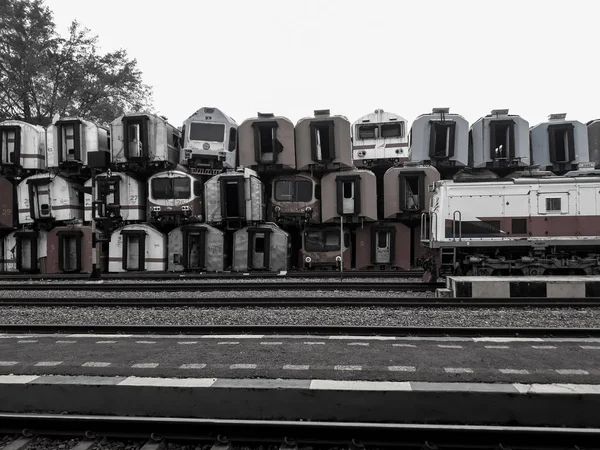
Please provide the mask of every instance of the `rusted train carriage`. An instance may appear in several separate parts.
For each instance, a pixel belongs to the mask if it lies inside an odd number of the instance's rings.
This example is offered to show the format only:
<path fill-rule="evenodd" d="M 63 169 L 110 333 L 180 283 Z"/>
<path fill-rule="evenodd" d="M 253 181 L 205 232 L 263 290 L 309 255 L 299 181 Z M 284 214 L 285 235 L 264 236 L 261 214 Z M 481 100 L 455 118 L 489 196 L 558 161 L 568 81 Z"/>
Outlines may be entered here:
<path fill-rule="evenodd" d="M 81 186 L 60 176 L 48 174 L 35 174 L 21 181 L 17 187 L 18 213 L 18 224 L 25 224 L 42 223 L 49 224 L 60 222 L 84 219 L 84 211 L 83 190 Z"/>
<path fill-rule="evenodd" d="M 264 221 L 265 214 L 264 191 L 262 183 L 256 172 L 250 169 L 238 169 L 238 170 L 217 175 L 209 179 L 204 186 L 204 202 L 206 210 L 206 222 L 212 224 L 219 223 L 236 227 L 249 223 L 258 223 Z"/>
<path fill-rule="evenodd" d="M 17 205 L 16 196 L 16 189 L 11 180 L 4 177 L 0 177 L 0 230 L 11 229 L 16 225 L 16 219 L 17 215 L 14 207 Z"/>
<path fill-rule="evenodd" d="M 429 187 L 436 181 L 440 180 L 440 174 L 436 168 L 428 165 L 411 164 L 407 164 L 403 167 L 395 167 L 388 169 L 384 175 L 384 219 L 399 219 L 403 220 L 416 219 L 420 219 L 422 212 L 428 211 L 430 200 L 432 196 Z"/>
<path fill-rule="evenodd" d="M 46 263 L 47 257 L 47 239 L 48 233 L 45 231 L 37 231 L 26 229 L 20 229 L 12 232 L 3 238 L 3 271 L 11 273 L 15 272 L 24 273 L 47 273 Z"/>
<path fill-rule="evenodd" d="M 85 194 L 85 221 L 89 222 L 93 218 L 100 221 L 107 220 L 111 221 L 115 227 L 123 223 L 137 222 L 146 220 L 146 187 L 144 183 L 125 173 L 117 172 L 106 172 L 96 176 L 96 184 L 95 197 L 92 201 L 92 194 Z M 85 187 L 92 188 L 92 178 L 85 183 Z"/>
<path fill-rule="evenodd" d="M 139 113 L 120 116 L 111 123 L 111 147 L 112 163 L 117 170 L 126 170 L 138 172 L 145 171 L 149 169 L 170 169 L 179 164 L 180 156 L 181 132 L 175 127 L 167 122 L 166 118 L 150 114 Z"/>
<path fill-rule="evenodd" d="M 122 272 L 151 271 L 161 272 L 167 270 L 167 239 L 165 235 L 150 225 L 144 224 L 132 224 L 123 227 L 114 231 L 111 236 L 111 240 L 109 246 L 109 272 L 114 273 Z"/>
<path fill-rule="evenodd" d="M 331 223 L 342 217 L 347 222 L 360 223 L 366 221 L 377 221 L 377 183 L 375 174 L 367 170 L 350 170 L 345 171 L 326 173 L 321 180 L 321 218 L 323 223 Z"/>
<path fill-rule="evenodd" d="M 234 234 L 233 243 L 233 257 L 232 270 L 237 272 L 256 271 L 286 271 L 289 269 L 290 255 L 290 240 L 288 234 L 273 223 L 263 223 L 237 230 Z"/>
<path fill-rule="evenodd" d="M 69 273 L 92 273 L 92 228 L 89 226 L 75 225 L 77 226 L 58 226 L 49 231 L 47 235 L 47 250 L 46 273 L 50 274 Z"/>
<path fill-rule="evenodd" d="M 368 224 L 362 227 L 356 228 L 356 247 L 355 245 L 356 257 L 355 268 L 359 270 L 366 270 L 370 269 L 379 270 L 410 270 L 412 265 L 411 244 L 411 229 L 407 226 L 401 223 L 395 222 L 381 222 L 374 224 Z"/>
<path fill-rule="evenodd" d="M 45 130 L 43 127 L 16 120 L 7 120 L 0 123 L 0 168 L 3 174 L 10 176 L 19 176 L 25 173 L 35 173 L 46 169 L 46 139 Z"/>
<path fill-rule="evenodd" d="M 343 241 L 341 236 L 342 234 L 339 227 L 331 226 L 320 228 L 313 227 L 305 229 L 302 234 L 302 246 L 298 253 L 299 255 L 298 267 L 309 270 L 332 269 L 330 270 L 339 269 L 340 262 L 343 260 L 343 267 L 346 271 L 351 268 L 352 259 L 351 250 L 351 239 L 350 232 L 347 228 L 343 232 Z"/>
<path fill-rule="evenodd" d="M 318 179 L 308 174 L 297 174 L 293 175 L 282 175 L 274 178 L 271 184 L 271 194 L 270 203 L 268 209 L 268 220 L 275 222 L 300 224 L 311 223 L 320 223 L 321 219 L 321 187 Z"/>
<path fill-rule="evenodd" d="M 238 129 L 239 137 L 239 165 L 261 172 L 273 173 L 275 171 L 287 171 L 296 169 L 296 155 L 293 123 L 284 117 L 276 116 L 270 113 L 266 114 L 258 113 L 258 117 L 245 120 Z"/>
<path fill-rule="evenodd" d="M 352 156 L 351 131 L 350 123 L 346 117 L 338 115 L 331 116 L 329 110 L 316 110 L 313 117 L 304 118 L 297 122 L 295 132 L 297 171 L 350 169 L 354 167 Z"/>
<path fill-rule="evenodd" d="M 224 234 L 221 230 L 206 224 L 189 224 L 177 228 L 168 233 L 168 270 L 173 272 L 192 271 L 221 272 L 225 269 L 225 243 Z"/>
<path fill-rule="evenodd" d="M 148 180 L 148 189 L 147 218 L 150 223 L 171 224 L 179 224 L 189 222 L 202 222 L 204 218 L 203 195 L 203 184 L 200 178 L 181 170 L 169 170 L 152 175 Z"/>

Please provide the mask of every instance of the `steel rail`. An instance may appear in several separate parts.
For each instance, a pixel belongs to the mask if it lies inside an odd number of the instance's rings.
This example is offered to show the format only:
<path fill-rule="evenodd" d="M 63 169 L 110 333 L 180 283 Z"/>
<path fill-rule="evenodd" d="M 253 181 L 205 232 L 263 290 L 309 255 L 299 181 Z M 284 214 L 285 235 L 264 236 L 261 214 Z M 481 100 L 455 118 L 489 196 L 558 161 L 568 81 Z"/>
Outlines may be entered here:
<path fill-rule="evenodd" d="M 0 298 L 0 306 L 9 307 L 96 307 L 100 306 L 120 308 L 125 307 L 154 308 L 181 307 L 266 307 L 373 307 L 409 307 L 418 308 L 422 307 L 433 308 L 455 307 L 472 308 L 487 308 L 491 307 L 516 308 L 587 308 L 600 307 L 600 297 L 588 298 L 459 298 L 389 297 L 264 297 L 251 298 L 245 297 L 227 297 L 181 298 L 163 296 L 155 298 L 123 298 L 97 297 L 29 298 L 12 297 Z"/>
<path fill-rule="evenodd" d="M 329 335 L 392 336 L 399 337 L 408 336 L 431 337 L 449 336 L 458 337 L 561 337 L 584 338 L 600 338 L 600 328 L 573 328 L 515 327 L 421 327 L 387 326 L 319 325 L 95 325 L 51 324 L 0 324 L 0 333 L 27 334 L 118 334 L 191 335 L 226 334 L 294 335 Z"/>
<path fill-rule="evenodd" d="M 432 424 L 324 422 L 299 421 L 243 420 L 148 417 L 115 417 L 103 416 L 0 413 L 0 431 L 4 433 L 22 433 L 26 436 L 51 436 L 93 439 L 109 438 L 148 439 L 157 442 L 176 440 L 205 441 L 223 444 L 234 443 L 275 443 L 294 449 L 297 445 L 318 444 L 341 444 L 347 448 L 362 449 L 377 446 L 401 446 L 406 449 L 467 448 L 474 450 L 482 448 L 525 448 L 532 449 L 597 448 L 600 441 L 600 429 L 592 428 L 525 427 L 511 426 Z"/>

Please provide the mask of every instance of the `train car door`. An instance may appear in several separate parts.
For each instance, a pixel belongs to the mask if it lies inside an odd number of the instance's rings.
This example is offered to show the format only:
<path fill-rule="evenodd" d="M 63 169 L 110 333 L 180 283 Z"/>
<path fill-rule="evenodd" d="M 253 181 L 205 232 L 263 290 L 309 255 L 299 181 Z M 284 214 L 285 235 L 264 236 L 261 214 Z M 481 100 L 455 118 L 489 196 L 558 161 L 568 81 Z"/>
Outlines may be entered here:
<path fill-rule="evenodd" d="M 79 272 L 81 269 L 81 247 L 82 233 L 79 231 L 58 231 L 59 253 L 59 270 L 66 273 L 73 272 Z"/>
<path fill-rule="evenodd" d="M 123 270 L 128 271 L 138 271 L 145 270 L 145 239 L 146 235 L 145 232 L 136 230 L 128 230 L 122 231 L 123 241 Z"/>
<path fill-rule="evenodd" d="M 20 127 L 0 127 L 0 137 L 1 159 L 2 164 L 18 164 L 20 157 Z"/>
<path fill-rule="evenodd" d="M 361 209 L 360 204 L 360 182 L 361 180 L 360 175 L 354 175 L 352 176 L 341 176 L 337 177 L 336 182 L 337 186 L 338 214 L 343 215 L 359 214 Z"/>
<path fill-rule="evenodd" d="M 194 270 L 203 270 L 206 266 L 206 229 L 202 228 L 192 228 L 188 229 L 184 227 L 183 230 L 183 241 L 185 256 L 183 263 L 185 269 Z"/>
<path fill-rule="evenodd" d="M 28 273 L 36 272 L 38 268 L 37 261 L 38 258 L 37 253 L 37 233 L 30 231 L 15 232 L 16 242 L 16 259 L 17 271 L 22 272 L 30 272 Z"/>
<path fill-rule="evenodd" d="M 390 232 L 386 230 L 376 231 L 376 247 L 375 264 L 387 264 L 391 263 L 390 257 L 391 255 L 390 249 L 391 245 L 391 239 Z"/>
<path fill-rule="evenodd" d="M 248 246 L 248 270 L 269 270 L 270 264 L 270 236 L 271 230 L 258 228 L 259 229 L 248 229 L 248 237 L 249 241 Z"/>

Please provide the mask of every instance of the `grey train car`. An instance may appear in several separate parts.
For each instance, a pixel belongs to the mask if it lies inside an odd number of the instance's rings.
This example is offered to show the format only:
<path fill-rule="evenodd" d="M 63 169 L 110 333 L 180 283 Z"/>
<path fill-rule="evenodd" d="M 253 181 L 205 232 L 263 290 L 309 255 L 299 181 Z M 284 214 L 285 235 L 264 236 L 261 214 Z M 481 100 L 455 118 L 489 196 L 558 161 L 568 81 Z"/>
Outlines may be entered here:
<path fill-rule="evenodd" d="M 356 257 L 355 268 L 359 270 L 411 270 L 411 248 L 410 244 L 411 236 L 411 229 L 407 226 L 398 222 L 382 222 L 374 224 L 368 224 L 356 230 Z"/>
<path fill-rule="evenodd" d="M 225 260 L 224 233 L 220 230 L 207 224 L 189 224 L 174 229 L 168 233 L 168 239 L 169 256 L 168 261 L 168 270 L 172 272 L 194 271 L 221 272 L 224 270 Z"/>
<path fill-rule="evenodd" d="M 269 220 L 274 222 L 303 224 L 308 223 L 320 223 L 321 219 L 321 190 L 319 181 L 308 174 L 296 174 L 294 175 L 282 175 L 273 179 L 272 184 L 270 203 L 268 210 Z"/>
<path fill-rule="evenodd" d="M 384 206 L 384 219 L 409 219 L 419 218 L 423 212 L 428 211 L 430 201 L 432 194 L 429 190 L 429 186 L 435 182 L 440 180 L 440 174 L 436 168 L 428 165 L 408 164 L 403 167 L 393 167 L 387 170 L 384 176 L 384 189 L 383 194 L 385 199 Z"/>
<path fill-rule="evenodd" d="M 295 132 L 297 171 L 350 169 L 354 167 L 352 158 L 351 125 L 347 118 L 339 115 L 331 116 L 329 110 L 316 110 L 313 117 L 304 118 L 298 121 L 295 128 Z"/>
<path fill-rule="evenodd" d="M 239 150 L 239 164 L 259 172 L 287 171 L 296 169 L 296 154 L 293 123 L 286 118 L 268 113 L 257 113 L 258 117 L 245 120 L 238 128 Z"/>
<path fill-rule="evenodd" d="M 519 116 L 509 114 L 509 109 L 504 110 L 492 110 L 491 114 L 479 119 L 471 126 L 469 134 L 469 151 L 472 156 L 472 167 L 496 169 L 530 165 L 529 126 L 528 122 Z"/>
<path fill-rule="evenodd" d="M 189 168 L 191 173 L 198 174 L 214 174 L 226 169 L 233 169 L 237 167 L 237 122 L 218 109 L 211 107 L 202 107 L 184 121 L 182 129 L 183 145 L 180 155 L 180 164 Z"/>
<path fill-rule="evenodd" d="M 323 223 L 335 222 L 337 218 L 344 217 L 345 222 L 377 221 L 377 183 L 375 174 L 369 170 L 356 170 L 326 173 L 321 180 L 321 219 Z"/>
<path fill-rule="evenodd" d="M 343 260 L 343 269 L 350 269 L 352 261 L 351 248 L 351 238 L 349 229 L 343 229 L 343 241 L 341 238 L 341 232 L 339 227 L 335 226 L 329 226 L 321 228 L 312 227 L 304 230 L 302 234 L 302 245 L 298 253 L 298 267 L 307 270 L 334 270 L 339 269 L 340 260 Z"/>
<path fill-rule="evenodd" d="M 233 236 L 233 251 L 232 270 L 236 272 L 259 271 L 274 271 L 279 272 L 288 270 L 290 259 L 290 239 L 288 234 L 273 223 L 264 223 L 251 226 L 245 227 L 235 232 Z"/>
<path fill-rule="evenodd" d="M 551 114 L 547 121 L 532 127 L 530 131 L 532 164 L 539 166 L 541 170 L 548 170 L 558 173 L 564 173 L 572 170 L 576 170 L 589 164 L 589 153 L 587 126 L 576 120 L 566 120 L 566 114 Z"/>
<path fill-rule="evenodd" d="M 45 230 L 38 231 L 27 229 L 21 229 L 12 232 L 3 238 L 3 271 L 11 273 L 13 272 L 28 273 L 46 273 L 47 245 L 47 238 L 48 234 Z"/>
<path fill-rule="evenodd" d="M 108 267 L 110 273 L 125 272 L 151 271 L 164 272 L 167 268 L 167 236 L 152 226 L 147 224 L 131 224 L 113 231 L 109 245 L 109 262 Z"/>
<path fill-rule="evenodd" d="M 171 224 L 180 224 L 186 222 L 202 222 L 204 217 L 203 200 L 203 185 L 201 179 L 182 170 L 168 170 L 152 175 L 148 180 L 147 218 L 150 223 Z"/>
<path fill-rule="evenodd" d="M 238 170 L 217 175 L 209 179 L 204 186 L 204 201 L 206 212 L 206 223 L 215 224 L 236 225 L 250 223 L 256 223 L 264 221 L 265 211 L 263 185 L 256 172 L 249 169 L 238 169 Z"/>
<path fill-rule="evenodd" d="M 112 164 L 116 170 L 126 170 L 138 172 L 150 169 L 167 169 L 174 168 L 180 161 L 180 150 L 181 132 L 175 127 L 167 122 L 165 118 L 150 114 L 139 113 L 120 116 L 111 123 L 111 146 Z"/>
<path fill-rule="evenodd" d="M 46 139 L 45 130 L 43 127 L 16 120 L 7 120 L 0 123 L 0 168 L 4 174 L 14 176 L 22 175 L 24 173 L 35 173 L 46 169 Z"/>
<path fill-rule="evenodd" d="M 588 141 L 589 153 L 590 161 L 593 162 L 596 168 L 600 168 L 600 119 L 595 119 L 587 123 L 588 137 Z"/>
<path fill-rule="evenodd" d="M 93 265 L 92 254 L 92 226 L 72 225 L 67 226 L 57 226 L 47 233 L 47 250 L 46 273 L 50 274 L 73 273 L 91 273 Z"/>
<path fill-rule="evenodd" d="M 469 165 L 468 145 L 469 127 L 467 120 L 458 114 L 450 113 L 448 108 L 434 108 L 431 113 L 421 115 L 412 123 L 410 134 L 410 146 L 411 162 L 434 166 L 440 170 L 460 168 Z"/>

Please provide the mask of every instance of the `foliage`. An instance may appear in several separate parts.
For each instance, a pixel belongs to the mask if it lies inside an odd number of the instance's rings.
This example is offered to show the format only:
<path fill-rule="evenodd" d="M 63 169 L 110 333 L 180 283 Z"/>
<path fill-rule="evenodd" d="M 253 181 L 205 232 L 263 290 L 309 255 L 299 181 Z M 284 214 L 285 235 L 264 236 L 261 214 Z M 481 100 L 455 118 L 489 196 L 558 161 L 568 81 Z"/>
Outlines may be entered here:
<path fill-rule="evenodd" d="M 0 0 L 0 117 L 19 119 L 35 124 L 48 125 L 55 115 L 85 118 L 105 125 L 123 113 L 149 110 L 153 102 L 151 88 L 144 84 L 135 59 L 130 59 L 125 50 L 118 50 L 100 55 L 98 48 L 98 38 L 73 20 L 66 38 L 57 33 L 51 10 L 43 4 L 43 0 Z"/>

